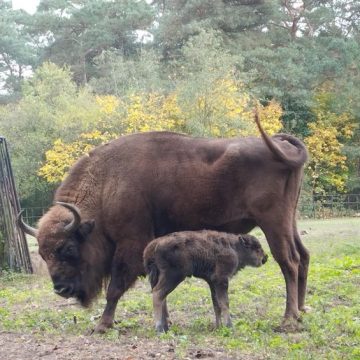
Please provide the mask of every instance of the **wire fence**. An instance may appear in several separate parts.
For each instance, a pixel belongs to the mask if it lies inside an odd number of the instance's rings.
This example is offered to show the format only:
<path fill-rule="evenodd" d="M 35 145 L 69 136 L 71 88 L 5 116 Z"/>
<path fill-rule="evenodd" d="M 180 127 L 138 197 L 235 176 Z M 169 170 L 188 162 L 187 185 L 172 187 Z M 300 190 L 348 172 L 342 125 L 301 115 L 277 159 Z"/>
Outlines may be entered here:
<path fill-rule="evenodd" d="M 24 210 L 22 215 L 25 222 L 32 226 L 35 226 L 38 221 L 45 213 L 48 209 L 47 207 L 28 207 L 30 208 L 26 208 L 22 209 Z"/>
<path fill-rule="evenodd" d="M 319 195 L 311 196 L 303 194 L 300 199 L 298 209 L 301 218 L 323 218 L 346 217 L 360 217 L 360 194 L 337 194 Z"/>
<path fill-rule="evenodd" d="M 311 196 L 304 193 L 300 198 L 298 208 L 298 213 L 300 218 L 312 218 L 316 219 L 342 217 L 360 217 L 360 194 L 339 194 L 321 195 Z M 26 222 L 33 226 L 35 226 L 40 217 L 48 210 L 44 207 L 32 207 L 30 208 L 25 208 L 24 211 L 23 216 Z"/>

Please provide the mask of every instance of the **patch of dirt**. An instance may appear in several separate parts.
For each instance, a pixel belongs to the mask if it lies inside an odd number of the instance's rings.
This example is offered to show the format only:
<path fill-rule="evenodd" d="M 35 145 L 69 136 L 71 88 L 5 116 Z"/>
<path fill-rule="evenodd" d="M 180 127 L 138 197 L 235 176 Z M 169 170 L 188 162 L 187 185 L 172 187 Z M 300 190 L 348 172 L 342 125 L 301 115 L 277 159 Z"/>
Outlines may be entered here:
<path fill-rule="evenodd" d="M 13 360 L 37 359 L 52 360 L 84 360 L 95 359 L 118 360 L 125 360 L 174 359 L 211 359 L 234 360 L 239 357 L 230 357 L 220 349 L 190 349 L 184 354 L 176 354 L 175 346 L 170 342 L 166 343 L 153 340 L 143 340 L 126 338 L 115 341 L 110 341 L 94 336 L 77 336 L 57 337 L 49 335 L 44 336 L 35 334 L 22 334 L 11 332 L 0 332 L 0 345 L 1 353 L 6 359 Z M 243 359 L 252 359 L 249 357 L 240 357 Z"/>

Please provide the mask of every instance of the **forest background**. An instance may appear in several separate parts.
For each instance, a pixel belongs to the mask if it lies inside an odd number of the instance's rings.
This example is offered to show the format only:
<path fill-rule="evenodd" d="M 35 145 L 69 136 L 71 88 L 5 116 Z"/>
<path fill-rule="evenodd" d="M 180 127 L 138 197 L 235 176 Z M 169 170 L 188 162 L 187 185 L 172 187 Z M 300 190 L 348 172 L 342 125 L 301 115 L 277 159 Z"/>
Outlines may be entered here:
<path fill-rule="evenodd" d="M 34 14 L 12 9 L 11 1 L 0 0 L 0 134 L 8 139 L 16 181 L 24 207 L 48 206 L 54 190 L 75 160 L 93 147 L 122 135 L 140 131 L 169 130 L 200 136 L 225 137 L 256 135 L 252 111 L 257 105 L 265 128 L 269 133 L 286 132 L 300 137 L 308 147 L 311 159 L 307 165 L 304 191 L 311 195 L 337 192 L 360 193 L 360 2 L 346 0 L 127 0 L 42 0 Z"/>

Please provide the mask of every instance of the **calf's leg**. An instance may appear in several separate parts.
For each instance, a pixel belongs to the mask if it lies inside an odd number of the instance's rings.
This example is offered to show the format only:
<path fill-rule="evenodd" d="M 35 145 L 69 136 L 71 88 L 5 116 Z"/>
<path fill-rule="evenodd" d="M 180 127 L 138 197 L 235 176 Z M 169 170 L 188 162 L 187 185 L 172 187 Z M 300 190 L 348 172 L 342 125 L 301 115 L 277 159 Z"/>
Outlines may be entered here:
<path fill-rule="evenodd" d="M 217 299 L 215 287 L 213 283 L 209 279 L 208 283 L 210 288 L 213 306 L 215 315 L 216 327 L 217 328 L 221 326 L 221 310 Z"/>
<path fill-rule="evenodd" d="M 169 315 L 167 306 L 167 302 L 166 297 L 164 301 L 163 300 L 162 312 L 162 316 L 166 318 L 167 323 L 169 323 Z"/>
<path fill-rule="evenodd" d="M 166 294 L 161 290 L 163 289 L 154 289 L 153 292 L 153 307 L 155 324 L 155 328 L 158 333 L 165 332 L 169 331 L 168 330 L 168 324 L 166 314 L 164 310 L 164 304 L 166 301 Z"/>
<path fill-rule="evenodd" d="M 159 278 L 158 282 L 153 289 L 153 304 L 155 324 L 155 328 L 158 333 L 164 332 L 168 332 L 168 315 L 166 299 L 167 295 L 171 293 L 175 289 L 179 283 L 183 281 L 185 277 L 181 274 L 174 271 L 170 271 L 166 272 L 160 270 Z"/>
<path fill-rule="evenodd" d="M 214 280 L 214 284 L 215 294 L 219 308 L 220 306 L 221 317 L 223 320 L 223 324 L 227 327 L 232 327 L 232 324 L 229 310 L 228 289 L 228 279 L 226 278 L 227 279 L 222 279 Z"/>

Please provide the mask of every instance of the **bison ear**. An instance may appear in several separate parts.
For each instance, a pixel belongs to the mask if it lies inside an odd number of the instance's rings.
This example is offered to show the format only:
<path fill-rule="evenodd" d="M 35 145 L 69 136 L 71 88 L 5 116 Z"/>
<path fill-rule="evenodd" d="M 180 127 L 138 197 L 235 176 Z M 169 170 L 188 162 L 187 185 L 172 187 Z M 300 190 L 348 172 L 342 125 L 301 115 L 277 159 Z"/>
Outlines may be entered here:
<path fill-rule="evenodd" d="M 82 222 L 79 226 L 77 230 L 82 240 L 85 240 L 87 236 L 91 233 L 95 225 L 95 221 L 93 220 L 87 220 L 89 221 Z"/>

